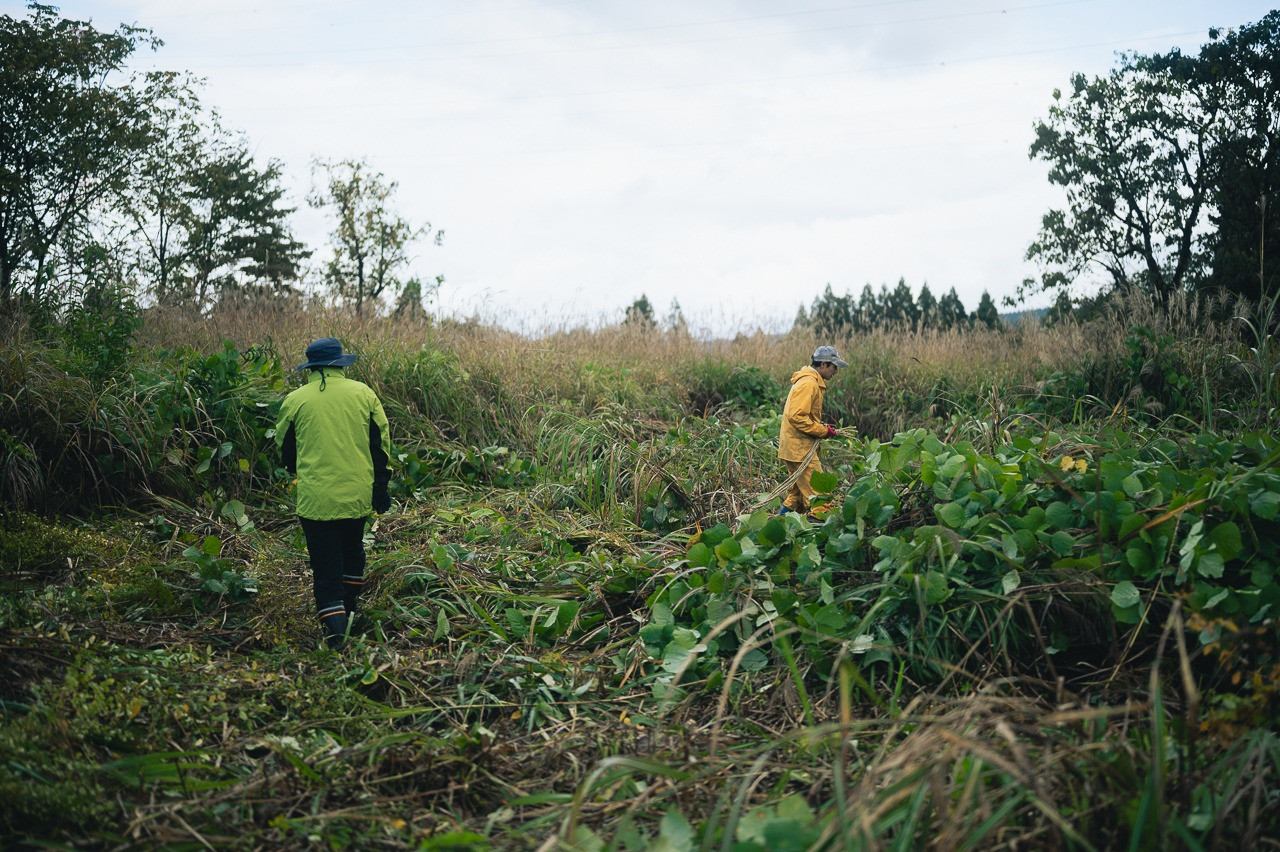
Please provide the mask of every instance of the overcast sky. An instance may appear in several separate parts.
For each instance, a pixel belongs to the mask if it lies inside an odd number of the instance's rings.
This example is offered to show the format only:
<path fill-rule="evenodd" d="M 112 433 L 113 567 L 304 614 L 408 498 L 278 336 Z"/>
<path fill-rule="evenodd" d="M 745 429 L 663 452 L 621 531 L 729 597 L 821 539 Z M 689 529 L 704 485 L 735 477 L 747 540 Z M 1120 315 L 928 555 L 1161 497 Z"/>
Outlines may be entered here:
<path fill-rule="evenodd" d="M 284 163 L 299 236 L 322 253 L 328 228 L 323 214 L 305 207 L 313 159 L 363 158 L 399 184 L 395 205 L 412 222 L 445 229 L 444 245 L 419 244 L 413 270 L 425 278 L 445 275 L 439 308 L 527 329 L 615 320 L 643 293 L 662 317 L 676 299 L 694 329 L 782 328 L 829 283 L 837 293 L 906 280 L 914 292 L 926 281 L 937 296 L 952 286 L 971 311 L 985 289 L 999 300 L 1036 271 L 1022 258 L 1043 213 L 1061 197 L 1027 155 L 1033 125 L 1074 71 L 1101 75 L 1115 66 L 1116 52 L 1196 51 L 1211 27 L 1257 22 L 1269 5 L 1241 0 L 790 0 L 379 0 L 121 0 L 62 3 L 61 12 L 111 30 L 122 21 L 151 28 L 166 45 L 140 58 L 139 66 L 190 71 L 206 79 L 204 102 L 218 109 L 226 126 L 244 133 L 259 157 Z M 0 0 L 0 11 L 21 16 L 26 4 Z"/>

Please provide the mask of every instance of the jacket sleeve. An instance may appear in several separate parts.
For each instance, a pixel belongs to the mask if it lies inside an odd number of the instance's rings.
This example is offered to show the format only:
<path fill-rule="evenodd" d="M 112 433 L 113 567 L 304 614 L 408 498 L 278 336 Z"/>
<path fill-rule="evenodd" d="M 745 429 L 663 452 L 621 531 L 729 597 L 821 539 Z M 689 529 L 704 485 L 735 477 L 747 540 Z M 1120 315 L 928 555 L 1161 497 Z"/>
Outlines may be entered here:
<path fill-rule="evenodd" d="M 391 474 L 389 465 L 390 451 L 389 424 L 380 401 L 375 396 L 370 413 L 369 426 L 370 453 L 373 464 L 374 474 L 373 491 L 375 495 L 386 492 Z"/>
<path fill-rule="evenodd" d="M 295 424 L 293 418 L 293 411 L 287 400 L 281 405 L 280 415 L 277 422 L 274 437 L 281 456 L 282 463 L 289 472 L 296 475 L 297 450 Z"/>
<path fill-rule="evenodd" d="M 795 397 L 791 402 L 790 411 L 788 419 L 790 424 L 800 432 L 817 437 L 825 437 L 827 433 L 826 425 L 814 417 L 814 410 L 817 406 L 818 387 L 816 382 L 802 379 L 793 386 L 792 393 Z"/>

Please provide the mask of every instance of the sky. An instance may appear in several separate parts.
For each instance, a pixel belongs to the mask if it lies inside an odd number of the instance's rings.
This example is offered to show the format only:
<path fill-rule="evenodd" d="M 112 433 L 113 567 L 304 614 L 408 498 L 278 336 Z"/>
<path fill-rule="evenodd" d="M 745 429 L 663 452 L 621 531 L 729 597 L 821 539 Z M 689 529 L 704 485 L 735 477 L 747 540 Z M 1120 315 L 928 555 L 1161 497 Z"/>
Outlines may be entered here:
<path fill-rule="evenodd" d="M 744 0 L 181 0 L 62 2 L 60 12 L 108 30 L 127 22 L 152 29 L 165 46 L 135 57 L 135 69 L 189 70 L 204 80 L 203 99 L 260 159 L 282 162 L 297 235 L 324 257 L 329 229 L 326 213 L 306 206 L 315 160 L 363 159 L 398 185 L 392 204 L 409 222 L 445 231 L 441 246 L 424 240 L 413 248 L 412 275 L 446 278 L 432 310 L 529 331 L 617 322 L 633 300 L 646 295 L 661 320 L 676 303 L 695 332 L 780 331 L 829 284 L 837 294 L 905 281 L 915 292 L 926 282 L 936 297 L 952 287 L 971 311 L 985 289 L 999 302 L 1038 270 L 1023 258 L 1044 213 L 1063 200 L 1044 163 L 1028 159 L 1034 126 L 1073 74 L 1106 75 L 1122 52 L 1197 51 L 1211 28 L 1257 22 L 1270 8 L 1244 0 Z M 0 13 L 22 16 L 26 4 L 0 0 Z"/>

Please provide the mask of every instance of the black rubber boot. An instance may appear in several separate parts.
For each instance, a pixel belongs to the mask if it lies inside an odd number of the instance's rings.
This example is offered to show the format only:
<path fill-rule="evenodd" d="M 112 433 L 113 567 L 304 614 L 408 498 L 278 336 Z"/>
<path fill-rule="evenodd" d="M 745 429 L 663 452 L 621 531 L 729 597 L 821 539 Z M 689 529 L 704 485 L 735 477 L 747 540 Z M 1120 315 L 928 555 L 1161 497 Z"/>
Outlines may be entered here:
<path fill-rule="evenodd" d="M 349 621 L 346 612 L 338 612 L 326 616 L 322 619 L 326 632 L 325 642 L 330 649 L 337 650 L 342 647 L 346 639 Z"/>

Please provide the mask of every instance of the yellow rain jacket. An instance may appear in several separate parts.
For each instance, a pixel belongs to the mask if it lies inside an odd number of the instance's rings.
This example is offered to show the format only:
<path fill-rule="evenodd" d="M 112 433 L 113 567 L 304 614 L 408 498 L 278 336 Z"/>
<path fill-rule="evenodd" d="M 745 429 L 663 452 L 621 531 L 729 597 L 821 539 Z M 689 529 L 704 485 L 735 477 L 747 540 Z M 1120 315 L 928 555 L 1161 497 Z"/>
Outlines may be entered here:
<path fill-rule="evenodd" d="M 375 489 L 386 490 L 390 475 L 388 464 L 390 453 L 389 425 L 382 405 L 373 390 L 361 382 L 346 377 L 340 368 L 313 369 L 306 384 L 290 393 L 282 403 L 274 435 L 288 469 L 297 473 L 297 515 L 312 520 L 332 520 L 368 517 L 373 512 L 372 500 Z"/>
<path fill-rule="evenodd" d="M 780 432 L 778 457 L 784 461 L 801 462 L 817 440 L 827 435 L 827 428 L 822 419 L 826 382 L 811 365 L 794 372 L 790 379 L 792 386 L 785 404 Z"/>

